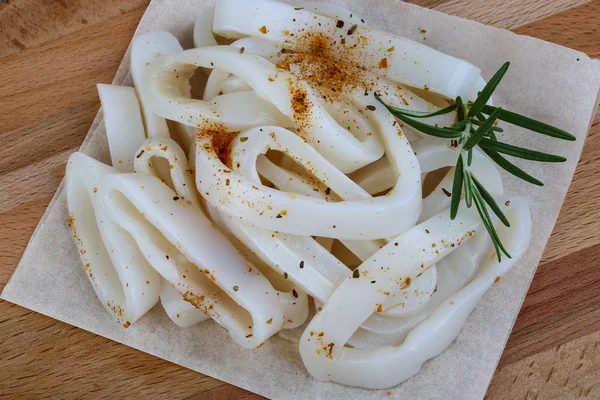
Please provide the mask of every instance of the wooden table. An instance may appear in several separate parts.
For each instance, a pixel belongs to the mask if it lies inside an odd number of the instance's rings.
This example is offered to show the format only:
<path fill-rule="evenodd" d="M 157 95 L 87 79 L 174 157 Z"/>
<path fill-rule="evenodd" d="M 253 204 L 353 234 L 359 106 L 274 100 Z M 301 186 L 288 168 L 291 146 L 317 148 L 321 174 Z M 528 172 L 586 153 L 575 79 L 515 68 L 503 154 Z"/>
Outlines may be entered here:
<path fill-rule="evenodd" d="M 79 147 L 99 107 L 95 84 L 111 81 L 149 0 L 0 0 L 0 216 L 0 290 L 4 287 L 18 262 L 33 231 L 62 178 L 67 157 Z M 600 168 L 600 121 L 598 117 L 590 133 L 573 182 L 554 232 L 509 340 L 487 395 L 489 399 L 547 399 L 600 398 Z M 0 398 L 136 398 L 255 399 L 259 396 L 6 302 L 0 300 Z M 597 59 L 600 55 L 600 1 L 564 0 L 412 0 L 418 4 L 578 49 Z"/>

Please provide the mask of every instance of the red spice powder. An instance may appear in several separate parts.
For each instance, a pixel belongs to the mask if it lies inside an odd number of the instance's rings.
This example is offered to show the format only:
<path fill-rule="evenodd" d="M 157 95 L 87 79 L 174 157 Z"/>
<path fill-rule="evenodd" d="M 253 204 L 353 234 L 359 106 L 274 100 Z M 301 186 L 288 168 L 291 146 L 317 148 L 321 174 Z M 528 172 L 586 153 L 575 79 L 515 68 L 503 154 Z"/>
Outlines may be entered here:
<path fill-rule="evenodd" d="M 232 163 L 231 158 L 231 151 L 233 139 L 240 133 L 238 132 L 230 132 L 223 123 L 210 121 L 202 124 L 197 134 L 197 139 L 209 139 L 205 145 L 208 149 L 212 146 L 219 159 L 230 168 Z"/>

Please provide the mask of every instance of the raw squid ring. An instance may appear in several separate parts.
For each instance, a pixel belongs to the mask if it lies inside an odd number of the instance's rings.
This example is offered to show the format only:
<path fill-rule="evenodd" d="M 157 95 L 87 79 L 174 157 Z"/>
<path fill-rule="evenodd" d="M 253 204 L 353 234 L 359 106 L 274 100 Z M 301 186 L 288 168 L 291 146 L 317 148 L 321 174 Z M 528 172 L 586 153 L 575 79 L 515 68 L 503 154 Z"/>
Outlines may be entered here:
<path fill-rule="evenodd" d="M 104 119 L 112 164 L 117 172 L 131 172 L 133 169 L 135 151 L 145 138 L 145 134 L 138 101 L 135 90 L 131 87 L 103 84 L 98 84 L 97 87 L 102 106 Z"/>
<path fill-rule="evenodd" d="M 400 345 L 415 326 L 427 318 L 443 303 L 452 295 L 460 290 L 472 280 L 479 267 L 488 260 L 492 244 L 489 235 L 483 233 L 474 236 L 449 255 L 438 262 L 436 268 L 438 277 L 434 293 L 430 296 L 429 301 L 418 313 L 412 313 L 402 318 L 387 318 L 390 316 L 373 314 L 353 335 L 347 343 L 353 347 L 366 348 Z M 498 229 L 500 222 L 496 221 L 494 228 Z"/>
<path fill-rule="evenodd" d="M 293 198 L 288 194 L 260 185 L 255 184 L 229 168 L 217 158 L 212 142 L 212 136 L 198 136 L 196 162 L 197 170 L 208 171 L 213 173 L 197 174 L 196 181 L 198 189 L 209 203 L 228 215 L 264 229 L 304 236 L 318 236 L 354 240 L 368 240 L 393 236 L 414 225 L 420 212 L 421 202 L 420 169 L 409 143 L 396 126 L 391 115 L 379 108 L 368 115 L 381 133 L 399 179 L 394 189 L 384 197 L 372 198 L 324 159 L 320 154 L 290 132 L 280 127 L 256 128 L 239 135 L 233 142 L 232 152 L 240 151 L 253 152 L 254 157 L 271 149 L 284 151 L 309 168 L 313 174 L 335 192 L 352 200 L 332 203 L 300 195 Z M 251 176 L 258 177 L 254 171 Z"/>
<path fill-rule="evenodd" d="M 152 95 L 148 86 L 144 83 L 149 79 L 150 67 L 156 58 L 166 54 L 180 53 L 183 49 L 176 38 L 172 34 L 162 31 L 155 31 L 141 34 L 135 37 L 132 42 L 131 65 L 131 72 L 134 84 L 139 96 L 139 100 L 148 137 L 169 137 L 169 130 L 165 119 L 151 111 L 148 106 L 149 99 Z M 189 84 L 187 89 L 189 92 Z"/>
<path fill-rule="evenodd" d="M 300 353 L 309 372 L 318 379 L 335 381 L 340 383 L 368 388 L 386 388 L 397 384 L 418 372 L 423 362 L 439 354 L 455 339 L 471 311 L 488 288 L 520 258 L 527 248 L 531 233 L 531 218 L 526 201 L 521 198 L 513 198 L 507 201 L 507 213 L 514 222 L 510 229 L 502 226 L 498 232 L 513 258 L 505 258 L 499 264 L 494 257 L 488 258 L 482 271 L 467 287 L 451 297 L 429 317 L 412 330 L 402 345 L 395 347 L 384 347 L 373 349 L 345 348 L 344 344 L 367 318 L 381 306 L 386 297 L 380 290 L 399 291 L 402 284 L 447 255 L 480 229 L 481 223 L 473 209 L 466 209 L 462 204 L 456 220 L 450 220 L 447 212 L 439 214 L 394 239 L 400 244 L 390 243 L 359 268 L 359 278 L 349 277 L 336 291 L 307 327 L 300 342 Z M 437 245 L 423 250 L 419 248 L 430 243 Z M 378 284 L 370 284 L 369 280 L 375 280 Z"/>
<path fill-rule="evenodd" d="M 209 102 L 191 99 L 181 90 L 181 86 L 187 83 L 197 67 L 216 68 L 241 76 L 249 83 L 249 78 L 266 87 L 268 74 L 275 71 L 275 67 L 264 59 L 240 54 L 238 50 L 227 46 L 216 46 L 187 50 L 177 54 L 163 56 L 155 60 L 151 67 L 153 77 L 145 83 L 153 92 L 151 108 L 156 113 L 168 119 L 174 120 L 190 126 L 199 127 L 208 121 L 223 123 L 232 131 L 265 124 L 289 124 L 289 118 L 282 114 L 276 107 L 253 92 L 218 96 Z"/>
<path fill-rule="evenodd" d="M 76 241 L 85 271 L 101 303 L 117 321 L 127 327 L 138 319 L 157 303 L 160 289 L 160 277 L 148 264 L 130 235 L 109 220 L 102 209 L 98 205 L 98 182 L 105 175 L 119 173 L 116 169 L 101 163 L 82 153 L 76 152 L 71 155 L 67 163 L 67 169 L 65 178 L 67 203 L 70 214 L 69 223 Z"/>
<path fill-rule="evenodd" d="M 426 88 L 434 92 L 453 99 L 460 95 L 463 99 L 474 100 L 476 93 L 476 85 L 481 73 L 480 69 L 467 62 L 442 53 L 424 45 L 386 33 L 377 31 L 358 25 L 342 29 L 337 28 L 338 20 L 322 16 L 287 4 L 265 0 L 219 0 L 215 9 L 213 32 L 227 37 L 236 38 L 247 36 L 259 37 L 301 52 L 302 41 L 296 39 L 308 31 L 311 35 L 322 34 L 329 40 L 329 56 L 348 63 L 355 59 L 359 65 L 393 81 L 419 88 Z M 347 33 L 344 42 L 333 43 L 339 33 Z"/>
<path fill-rule="evenodd" d="M 188 165 L 185 153 L 175 141 L 169 138 L 148 138 L 137 151 L 134 165 L 136 172 L 143 173 L 161 178 L 157 171 L 155 171 L 151 161 L 153 157 L 159 157 L 167 160 L 169 164 L 169 171 L 173 184 L 173 188 L 182 200 L 188 200 L 197 207 L 201 208 L 200 198 L 195 186 L 193 172 Z"/>
<path fill-rule="evenodd" d="M 351 172 L 380 158 L 383 154 L 383 147 L 375 134 L 362 143 L 330 116 L 313 90 L 289 72 L 277 69 L 274 65 L 262 58 L 251 54 L 243 54 L 229 46 L 214 47 L 188 50 L 173 56 L 162 56 L 153 65 L 153 111 L 166 117 L 189 125 L 202 127 L 205 123 L 223 124 L 229 132 L 261 125 L 289 126 L 290 119 L 294 118 L 294 125 L 298 134 L 319 151 L 342 172 Z M 243 79 L 254 91 L 234 93 L 218 96 L 208 102 L 190 99 L 182 95 L 178 87 L 191 76 L 197 66 L 222 69 Z M 245 99 L 244 107 L 239 103 L 239 99 Z"/>
<path fill-rule="evenodd" d="M 208 315 L 219 324 L 226 328 L 234 341 L 244 348 L 254 348 L 281 329 L 285 321 L 275 291 L 263 275 L 244 260 L 233 246 L 196 207 L 186 201 L 179 201 L 177 194 L 155 177 L 142 174 L 106 175 L 99 184 L 99 190 L 102 194 L 101 201 L 109 217 L 132 235 L 147 259 L 151 261 L 154 268 L 183 294 L 185 299 Z"/>
<path fill-rule="evenodd" d="M 165 119 L 149 110 L 147 104 L 152 94 L 149 85 L 146 84 L 149 78 L 149 67 L 154 61 L 158 57 L 165 54 L 177 53 L 183 50 L 177 39 L 172 34 L 162 31 L 154 31 L 138 35 L 132 40 L 131 61 L 131 74 L 137 91 L 147 137 L 170 137 L 169 128 Z M 188 150 L 193 141 L 196 132 L 192 128 L 174 121 L 175 127 L 184 147 Z M 159 178 L 164 179 L 169 172 L 160 164 L 155 165 L 159 170 Z M 182 91 L 189 95 L 190 91 L 189 85 L 182 84 Z"/>

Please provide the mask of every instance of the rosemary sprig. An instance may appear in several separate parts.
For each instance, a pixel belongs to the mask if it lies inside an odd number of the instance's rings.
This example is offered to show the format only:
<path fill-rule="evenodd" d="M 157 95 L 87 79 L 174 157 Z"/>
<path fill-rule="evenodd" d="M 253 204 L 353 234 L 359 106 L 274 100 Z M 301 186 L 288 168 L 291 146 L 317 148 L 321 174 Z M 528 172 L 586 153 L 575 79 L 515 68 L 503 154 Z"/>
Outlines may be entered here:
<path fill-rule="evenodd" d="M 506 62 L 494 75 L 477 96 L 475 101 L 465 103 L 458 96 L 452 105 L 431 113 L 413 111 L 389 106 L 375 93 L 376 99 L 386 107 L 399 120 L 425 134 L 442 138 L 453 139 L 458 138 L 458 143 L 461 147 L 456 165 L 452 188 L 450 214 L 452 219 L 456 218 L 463 190 L 466 206 L 470 208 L 474 204 L 485 228 L 490 236 L 499 262 L 503 254 L 510 258 L 511 257 L 499 238 L 488 209 L 492 211 L 505 226 L 509 227 L 510 223 L 493 197 L 473 175 L 470 169 L 473 155 L 473 148 L 478 147 L 502 168 L 513 175 L 534 185 L 543 186 L 542 182 L 527 173 L 508 160 L 503 155 L 539 162 L 565 162 L 566 158 L 520 147 L 499 141 L 496 134 L 505 131 L 496 125 L 499 120 L 548 136 L 562 140 L 573 141 L 577 139 L 572 134 L 544 123 L 502 108 L 487 105 L 488 101 L 509 68 L 510 63 Z M 439 127 L 415 120 L 446 114 L 456 110 L 457 120 L 451 127 Z"/>

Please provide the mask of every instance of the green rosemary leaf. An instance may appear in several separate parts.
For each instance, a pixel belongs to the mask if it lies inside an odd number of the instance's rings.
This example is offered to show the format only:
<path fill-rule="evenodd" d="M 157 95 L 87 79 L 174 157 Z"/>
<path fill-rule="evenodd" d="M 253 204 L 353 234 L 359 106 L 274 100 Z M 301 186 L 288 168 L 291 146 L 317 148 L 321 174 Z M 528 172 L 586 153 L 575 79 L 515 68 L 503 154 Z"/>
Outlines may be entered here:
<path fill-rule="evenodd" d="M 496 120 L 502 109 L 498 108 L 483 122 L 481 124 L 477 129 L 468 139 L 464 144 L 462 148 L 463 150 L 467 151 L 473 148 L 484 136 L 490 129 L 493 125 Z"/>
<path fill-rule="evenodd" d="M 490 139 L 494 141 L 497 141 L 497 137 L 496 136 L 492 130 L 491 130 L 487 132 L 487 137 L 488 135 Z"/>
<path fill-rule="evenodd" d="M 467 208 L 470 208 L 472 205 L 472 197 L 471 188 L 467 182 L 468 178 L 466 180 L 463 176 L 464 185 L 463 183 L 465 194 L 465 201 Z"/>
<path fill-rule="evenodd" d="M 462 99 L 459 95 L 456 99 L 455 105 L 457 106 L 457 121 L 461 122 L 461 121 L 465 120 L 465 115 L 463 103 Z"/>
<path fill-rule="evenodd" d="M 469 167 L 471 166 L 473 157 L 473 149 L 470 149 L 468 152 L 468 163 L 467 163 Z"/>
<path fill-rule="evenodd" d="M 465 158 L 466 153 L 462 152 L 460 156 L 462 158 L 463 176 L 465 195 L 465 202 L 468 209 L 472 206 L 472 183 L 470 180 L 470 172 L 467 166 L 467 161 Z"/>
<path fill-rule="evenodd" d="M 453 138 L 457 138 L 461 136 L 462 132 L 454 130 L 447 128 L 440 128 L 417 121 L 410 118 L 404 115 L 400 114 L 396 114 L 392 112 L 393 115 L 408 125 L 418 130 L 423 133 L 433 136 L 452 139 Z"/>
<path fill-rule="evenodd" d="M 499 84 L 510 65 L 507 61 L 494 75 L 488 82 L 482 90 L 478 95 L 476 99 L 471 106 L 467 115 L 467 119 L 477 115 L 483 108 L 492 95 L 498 84 Z"/>
<path fill-rule="evenodd" d="M 498 236 L 494 226 L 488 213 L 484 203 L 481 199 L 477 198 L 475 201 L 476 207 L 483 224 L 489 235 L 494 246 L 498 262 L 501 262 L 501 256 L 503 251 L 510 259 L 511 257 L 505 250 Z"/>
<path fill-rule="evenodd" d="M 457 122 L 451 125 L 453 126 L 449 127 L 452 129 L 457 129 L 462 131 L 463 129 L 469 121 L 465 120 L 463 120 L 458 122 Z"/>
<path fill-rule="evenodd" d="M 498 235 L 488 211 L 482 196 L 475 185 L 473 184 L 474 201 L 479 212 L 483 222 L 487 225 L 486 228 L 491 237 L 492 241 L 495 241 L 500 249 L 508 258 L 512 258 L 502 243 Z M 500 262 L 500 256 L 498 253 L 499 260 Z"/>
<path fill-rule="evenodd" d="M 489 129 L 496 132 L 503 132 L 504 130 L 503 128 L 495 126 L 493 126 Z M 477 119 L 472 119 L 471 122 L 473 125 L 480 126 L 482 122 L 481 120 Z M 479 114 L 477 115 L 481 115 L 483 114 Z"/>
<path fill-rule="evenodd" d="M 488 233 L 491 239 L 493 245 L 495 249 L 496 256 L 498 260 L 498 262 L 501 262 L 501 251 L 499 247 L 498 243 L 494 238 L 493 233 L 492 233 L 494 228 L 490 224 L 489 222 L 485 220 L 485 216 L 482 209 L 480 204 L 476 203 L 478 204 L 475 205 L 483 225 Z"/>
<path fill-rule="evenodd" d="M 505 215 L 502 211 L 493 197 L 474 176 L 472 179 L 480 194 L 484 201 L 489 205 L 491 209 L 505 226 L 510 227 L 510 223 Z"/>
<path fill-rule="evenodd" d="M 570 141 L 575 141 L 576 137 L 565 131 L 547 124 L 513 112 L 505 110 L 502 110 L 498 118 L 499 119 L 504 121 L 524 128 L 532 131 L 552 137 Z M 490 115 L 497 107 L 494 107 L 485 105 L 482 109 L 483 113 Z"/>
<path fill-rule="evenodd" d="M 508 172 L 526 181 L 535 185 L 541 186 L 545 185 L 542 182 L 528 174 L 510 162 L 498 153 L 498 152 L 479 146 L 491 159 Z"/>
<path fill-rule="evenodd" d="M 380 96 L 377 94 L 375 94 L 376 99 L 385 106 L 388 110 L 394 114 L 402 114 L 414 118 L 427 118 L 445 114 L 449 113 L 453 111 L 457 108 L 457 104 L 453 104 L 449 106 L 434 112 L 426 112 L 416 111 L 398 108 L 390 106 L 384 103 Z"/>
<path fill-rule="evenodd" d="M 454 220 L 457 214 L 460 202 L 463 183 L 463 171 L 462 158 L 459 155 L 455 170 L 451 196 L 450 215 L 452 220 Z"/>
<path fill-rule="evenodd" d="M 515 146 L 508 144 L 484 138 L 478 143 L 481 147 L 485 147 L 491 150 L 508 155 L 528 160 L 542 162 L 562 162 L 566 161 L 566 158 L 561 156 L 549 154 Z"/>
<path fill-rule="evenodd" d="M 480 217 L 481 221 L 488 233 L 496 251 L 496 253 L 499 263 L 501 260 L 501 252 L 500 248 L 496 239 L 495 230 L 493 223 L 487 214 L 483 202 L 476 201 L 476 208 Z"/>

